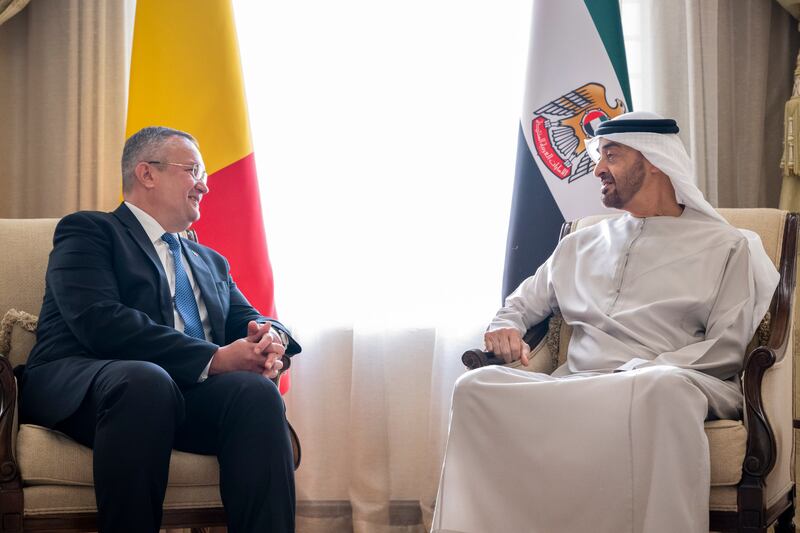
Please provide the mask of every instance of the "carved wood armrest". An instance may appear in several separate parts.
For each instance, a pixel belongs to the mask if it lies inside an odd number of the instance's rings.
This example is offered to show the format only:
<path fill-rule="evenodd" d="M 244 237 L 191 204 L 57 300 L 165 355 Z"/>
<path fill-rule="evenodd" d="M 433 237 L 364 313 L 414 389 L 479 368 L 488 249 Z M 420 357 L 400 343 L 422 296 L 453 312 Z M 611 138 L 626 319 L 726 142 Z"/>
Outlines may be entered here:
<path fill-rule="evenodd" d="M 462 356 L 462 363 L 470 370 L 491 365 L 501 365 L 506 364 L 504 360 L 495 356 L 493 352 L 484 351 L 476 348 L 466 351 Z M 532 348 L 538 345 L 545 337 L 548 331 L 549 317 L 548 318 L 527 330 L 526 334 L 523 336 L 523 340 Z"/>
<path fill-rule="evenodd" d="M 790 212 L 787 216 L 782 247 L 782 261 L 780 267 L 781 280 L 774 295 L 770 311 L 770 324 L 767 345 L 756 347 L 746 358 L 744 369 L 743 388 L 747 425 L 747 445 L 743 469 L 744 478 L 748 476 L 760 483 L 774 467 L 777 455 L 776 439 L 765 410 L 762 392 L 762 381 L 767 370 L 787 355 L 787 350 L 791 356 L 789 341 L 792 325 L 792 311 L 796 278 L 796 267 L 798 215 Z"/>
<path fill-rule="evenodd" d="M 14 417 L 17 401 L 17 387 L 11 364 L 6 357 L 0 357 L 0 393 L 1 397 L 0 410 L 0 484 L 3 484 L 18 476 L 18 471 L 15 459 L 13 455 L 12 441 L 17 437 L 14 433 Z"/>
<path fill-rule="evenodd" d="M 762 383 L 765 372 L 779 359 L 774 350 L 766 346 L 760 346 L 752 351 L 748 356 L 745 365 L 743 384 L 744 399 L 747 424 L 747 441 L 745 458 L 742 469 L 749 475 L 761 478 L 765 477 L 771 471 L 774 466 L 777 454 L 775 437 L 763 405 L 762 392 Z"/>
<path fill-rule="evenodd" d="M 23 503 L 22 482 L 18 466 L 13 453 L 13 442 L 16 437 L 14 423 L 17 401 L 17 389 L 12 367 L 7 358 L 0 356 L 0 525 L 3 531 L 22 531 L 22 521 Z"/>

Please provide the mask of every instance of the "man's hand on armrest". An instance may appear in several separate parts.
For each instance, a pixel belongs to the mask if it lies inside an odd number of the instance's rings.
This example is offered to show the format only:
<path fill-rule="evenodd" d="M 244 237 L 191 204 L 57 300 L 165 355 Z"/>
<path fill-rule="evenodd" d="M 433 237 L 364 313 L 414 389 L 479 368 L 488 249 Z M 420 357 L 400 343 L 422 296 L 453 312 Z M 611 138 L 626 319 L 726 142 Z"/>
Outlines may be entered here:
<path fill-rule="evenodd" d="M 514 328 L 499 328 L 485 333 L 484 340 L 486 350 L 492 352 L 498 357 L 500 357 L 507 363 L 520 359 L 525 366 L 528 366 L 529 362 L 530 347 L 523 341 L 521 332 Z"/>
<path fill-rule="evenodd" d="M 270 379 L 274 379 L 283 367 L 281 359 L 285 352 L 285 348 L 276 332 L 271 331 L 270 323 L 261 324 L 251 321 L 248 325 L 248 336 L 219 348 L 212 358 L 209 375 L 235 371 L 246 371 L 259 373 Z"/>

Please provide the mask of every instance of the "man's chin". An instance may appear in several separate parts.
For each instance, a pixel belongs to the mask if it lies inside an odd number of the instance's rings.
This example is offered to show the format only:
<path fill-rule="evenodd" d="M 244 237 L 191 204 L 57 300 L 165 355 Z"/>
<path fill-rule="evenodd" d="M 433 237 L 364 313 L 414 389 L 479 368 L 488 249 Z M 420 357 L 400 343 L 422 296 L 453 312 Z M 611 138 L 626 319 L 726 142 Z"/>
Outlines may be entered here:
<path fill-rule="evenodd" d="M 617 195 L 613 194 L 601 196 L 601 201 L 605 207 L 610 208 L 620 209 L 622 203 L 620 199 Z"/>
<path fill-rule="evenodd" d="M 196 213 L 192 215 L 194 216 L 187 216 L 184 220 L 182 224 L 183 228 L 181 231 L 184 231 L 192 227 L 199 219 L 200 218 L 199 213 Z"/>

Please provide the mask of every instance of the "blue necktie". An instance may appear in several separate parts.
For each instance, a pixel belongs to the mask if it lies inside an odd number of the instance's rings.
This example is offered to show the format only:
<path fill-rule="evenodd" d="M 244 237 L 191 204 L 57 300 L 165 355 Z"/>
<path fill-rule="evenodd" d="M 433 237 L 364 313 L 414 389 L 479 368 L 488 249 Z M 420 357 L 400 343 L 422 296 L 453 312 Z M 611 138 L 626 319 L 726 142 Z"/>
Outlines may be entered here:
<path fill-rule="evenodd" d="M 173 262 L 175 270 L 175 289 L 174 304 L 185 325 L 184 330 L 185 334 L 201 339 L 205 339 L 205 336 L 196 300 L 187 274 L 183 266 L 180 242 L 171 233 L 165 233 L 161 238 L 168 246 L 173 258 Z"/>

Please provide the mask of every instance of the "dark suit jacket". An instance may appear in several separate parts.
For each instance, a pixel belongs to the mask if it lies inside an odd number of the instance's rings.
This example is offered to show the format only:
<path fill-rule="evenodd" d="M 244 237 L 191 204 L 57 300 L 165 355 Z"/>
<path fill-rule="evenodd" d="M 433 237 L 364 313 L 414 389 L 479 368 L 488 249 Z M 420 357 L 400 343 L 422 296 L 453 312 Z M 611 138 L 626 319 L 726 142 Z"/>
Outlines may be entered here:
<path fill-rule="evenodd" d="M 211 342 L 194 338 L 174 329 L 173 305 L 164 269 L 144 229 L 130 210 L 123 204 L 112 213 L 78 212 L 65 217 L 57 224 L 47 270 L 45 295 L 39 319 L 36 344 L 31 352 L 22 382 L 21 413 L 23 421 L 52 427 L 72 414 L 80 404 L 94 376 L 111 360 L 140 360 L 152 362 L 164 368 L 180 387 L 194 385 L 218 347 L 245 336 L 249 320 L 272 322 L 275 327 L 289 333 L 283 325 L 258 313 L 237 288 L 231 277 L 227 260 L 210 248 L 182 239 L 188 261 L 207 307 L 212 333 Z M 287 354 L 299 353 L 301 347 L 290 337 Z"/>

